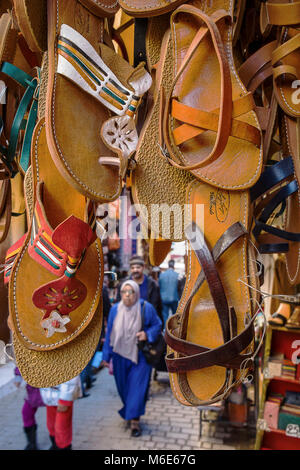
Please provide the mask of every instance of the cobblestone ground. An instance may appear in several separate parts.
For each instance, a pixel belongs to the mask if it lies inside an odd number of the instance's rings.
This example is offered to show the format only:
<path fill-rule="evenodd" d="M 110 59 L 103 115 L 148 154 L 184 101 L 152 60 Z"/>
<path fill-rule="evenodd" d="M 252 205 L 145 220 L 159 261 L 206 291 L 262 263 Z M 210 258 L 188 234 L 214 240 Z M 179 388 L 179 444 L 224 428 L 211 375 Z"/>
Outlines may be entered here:
<path fill-rule="evenodd" d="M 117 412 L 121 407 L 121 403 L 115 387 L 114 379 L 106 369 L 99 372 L 93 387 L 89 390 L 90 396 L 76 401 L 74 408 L 73 431 L 73 448 L 79 450 L 216 450 L 253 449 L 254 437 L 250 435 L 248 429 L 239 429 L 231 432 L 214 424 L 204 423 L 201 441 L 199 437 L 199 412 L 196 408 L 186 407 L 178 403 L 173 396 L 169 385 L 168 374 L 159 371 L 157 381 L 152 380 L 149 400 L 147 404 L 146 413 L 141 419 L 142 435 L 138 438 L 130 437 L 130 431 Z M 1 424 L 0 443 L 0 450 L 16 450 L 23 449 L 25 445 L 25 438 L 22 428 L 21 412 L 24 395 L 24 388 L 7 394 L 0 399 L 0 420 Z M 38 442 L 40 450 L 47 449 L 50 444 L 46 427 L 46 417 L 45 408 L 40 408 L 37 412 L 36 417 L 38 425 Z"/>

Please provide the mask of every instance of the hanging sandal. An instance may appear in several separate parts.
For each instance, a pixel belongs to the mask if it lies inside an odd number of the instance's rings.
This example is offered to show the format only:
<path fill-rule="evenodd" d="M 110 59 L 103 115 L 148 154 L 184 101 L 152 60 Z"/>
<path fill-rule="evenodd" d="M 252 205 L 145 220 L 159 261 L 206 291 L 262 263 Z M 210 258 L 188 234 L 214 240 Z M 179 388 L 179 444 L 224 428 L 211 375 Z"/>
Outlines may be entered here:
<path fill-rule="evenodd" d="M 42 119 L 36 127 L 33 138 L 33 148 L 32 161 L 35 191 L 34 212 L 29 225 L 29 232 L 16 258 L 11 260 L 13 265 L 11 269 L 9 283 L 10 321 L 13 328 L 13 337 L 17 364 L 26 382 L 36 387 L 48 387 L 68 380 L 79 373 L 91 358 L 100 334 L 101 324 L 101 312 L 98 308 L 101 295 L 103 272 L 103 262 L 101 248 L 98 242 L 93 243 L 95 239 L 92 208 L 79 193 L 70 188 L 66 192 L 66 183 L 57 171 L 47 149 L 45 129 L 45 124 Z M 89 218 L 84 222 L 85 212 Z M 49 366 L 55 361 L 55 368 Z"/>
<path fill-rule="evenodd" d="M 105 202 L 115 200 L 120 194 L 122 186 L 121 181 L 127 169 L 127 161 L 136 149 L 137 137 L 134 120 L 141 97 L 151 87 L 151 78 L 142 65 L 134 69 L 120 56 L 104 43 L 104 17 L 115 13 L 118 8 L 118 2 L 108 1 L 99 3 L 94 0 L 60 0 L 55 2 L 48 1 L 48 28 L 49 78 L 47 90 L 46 115 L 46 123 L 47 141 L 52 158 L 65 179 L 79 192 L 97 202 Z"/>
<path fill-rule="evenodd" d="M 174 46 L 175 65 L 172 84 L 166 98 L 163 121 L 163 139 L 166 146 L 165 156 L 171 165 L 190 171 L 198 178 L 220 188 L 235 190 L 249 188 L 258 179 L 262 165 L 262 147 L 261 134 L 254 110 L 254 103 L 251 93 L 247 93 L 237 75 L 232 59 L 228 59 L 225 50 L 231 54 L 232 8 L 233 2 L 216 1 L 208 8 L 205 2 L 196 8 L 192 4 L 180 6 L 171 16 L 171 28 Z M 240 171 L 232 171 L 233 167 L 238 167 Z M 246 157 L 241 159 L 240 150 Z M 184 18 L 191 18 L 188 24 Z M 184 57 L 181 51 L 185 51 Z M 201 70 L 203 66 L 203 77 Z"/>
<path fill-rule="evenodd" d="M 281 327 L 285 326 L 286 323 L 290 317 L 291 313 L 291 305 L 286 303 L 280 303 L 280 304 L 276 312 L 272 314 L 272 316 L 270 320 L 269 319 L 269 324 L 273 326 L 277 326 Z"/>
<path fill-rule="evenodd" d="M 204 204 L 205 239 L 200 230 L 194 224 L 192 234 L 187 232 L 188 239 L 192 242 L 188 257 L 188 264 L 186 284 L 175 317 L 171 319 L 167 326 L 166 340 L 170 347 L 166 362 L 170 372 L 170 382 L 175 397 L 183 404 L 197 405 L 217 400 L 228 392 L 232 385 L 240 380 L 244 373 L 235 370 L 244 367 L 253 353 L 246 351 L 253 339 L 253 328 L 254 316 L 252 312 L 255 308 L 255 293 L 250 295 L 249 285 L 255 289 L 259 286 L 256 275 L 255 256 L 248 241 L 247 228 L 249 224 L 247 209 L 247 193 L 225 192 L 219 189 L 216 195 L 212 187 L 196 182 L 191 184 L 187 191 L 187 202 L 189 203 L 195 220 L 197 204 Z M 248 315 L 249 321 L 245 330 L 244 320 Z M 181 348 L 187 346 L 186 352 Z M 215 244 L 216 248 L 210 249 Z"/>

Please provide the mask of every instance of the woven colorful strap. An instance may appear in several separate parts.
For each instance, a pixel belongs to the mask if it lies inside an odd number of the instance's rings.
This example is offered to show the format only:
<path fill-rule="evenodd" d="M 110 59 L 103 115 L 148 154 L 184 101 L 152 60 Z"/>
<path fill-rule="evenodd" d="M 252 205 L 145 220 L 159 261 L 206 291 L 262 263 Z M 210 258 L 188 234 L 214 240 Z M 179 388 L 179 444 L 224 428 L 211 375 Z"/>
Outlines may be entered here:
<path fill-rule="evenodd" d="M 75 277 L 79 269 L 85 254 L 87 248 L 96 240 L 95 227 L 96 226 L 93 208 L 93 203 L 88 203 L 86 211 L 86 222 L 72 215 L 64 221 L 53 230 L 47 220 L 42 201 L 43 183 L 39 183 L 37 187 L 37 196 L 32 223 L 28 252 L 32 259 L 33 259 L 59 278 L 40 287 L 34 291 L 32 298 L 34 305 L 43 311 L 43 320 L 59 315 L 63 316 L 67 315 L 81 305 L 87 294 L 87 289 L 85 285 Z M 54 331 L 47 329 L 47 336 Z"/>
<path fill-rule="evenodd" d="M 37 187 L 37 200 L 35 205 L 32 223 L 30 243 L 28 252 L 31 257 L 53 274 L 58 277 L 64 275 L 68 277 L 74 277 L 83 258 L 86 248 L 95 241 L 96 237 L 94 230 L 96 226 L 92 203 L 88 205 L 87 212 L 88 223 L 85 222 L 72 215 L 62 223 L 53 231 L 47 220 L 42 201 L 43 183 L 39 183 Z"/>
<path fill-rule="evenodd" d="M 124 86 L 116 76 L 105 63 L 90 43 L 74 29 L 67 25 L 63 24 L 60 31 L 60 35 L 58 39 L 58 61 L 57 72 L 65 76 L 116 114 L 120 116 L 127 115 L 133 118 L 141 101 L 141 96 L 150 88 L 152 81 L 151 77 L 144 68 L 141 78 L 136 82 L 128 82 L 135 91 Z"/>

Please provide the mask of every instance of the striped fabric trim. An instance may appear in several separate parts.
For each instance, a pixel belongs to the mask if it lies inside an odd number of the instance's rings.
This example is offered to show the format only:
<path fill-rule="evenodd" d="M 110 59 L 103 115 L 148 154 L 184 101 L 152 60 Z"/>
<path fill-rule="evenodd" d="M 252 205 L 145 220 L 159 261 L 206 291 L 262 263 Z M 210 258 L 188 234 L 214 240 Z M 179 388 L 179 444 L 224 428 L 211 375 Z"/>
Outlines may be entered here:
<path fill-rule="evenodd" d="M 34 251 L 46 261 L 50 266 L 56 270 L 58 270 L 62 267 L 63 261 L 61 254 L 62 250 L 54 244 L 49 236 L 44 229 L 40 234 L 39 231 L 41 226 L 40 221 L 38 214 L 37 208 L 36 206 L 33 217 L 31 236 L 30 242 L 33 247 Z"/>
<path fill-rule="evenodd" d="M 126 114 L 133 117 L 137 111 L 138 105 L 140 104 L 141 98 L 128 89 L 123 85 L 106 65 L 101 58 L 87 41 L 77 32 L 67 25 L 62 25 L 61 30 L 61 34 L 58 38 L 58 73 L 66 76 L 87 91 L 90 89 L 90 93 L 101 101 L 107 107 L 120 116 Z M 82 47 L 88 48 L 93 53 L 94 57 L 97 56 L 97 62 L 84 51 Z M 64 65 L 64 59 L 71 66 L 75 72 L 71 72 L 69 68 Z M 76 79 L 76 73 L 83 79 L 83 83 Z M 78 41 L 81 37 L 80 48 L 74 41 Z M 74 40 L 70 40 L 71 35 Z M 67 33 L 69 37 L 65 37 Z"/>
<path fill-rule="evenodd" d="M 30 250 L 33 256 L 38 262 L 39 258 L 43 260 L 42 265 L 54 274 L 58 276 L 65 275 L 69 278 L 75 276 L 83 260 L 86 250 L 84 250 L 79 258 L 74 258 L 70 256 L 59 247 L 52 241 L 52 230 L 45 219 L 44 213 L 38 198 L 33 215 L 30 239 Z M 95 231 L 96 227 L 96 221 L 94 203 L 88 200 L 86 205 L 85 214 L 85 219 L 92 230 Z M 14 252 L 9 254 L 14 256 Z M 17 249 L 16 256 L 18 253 Z"/>

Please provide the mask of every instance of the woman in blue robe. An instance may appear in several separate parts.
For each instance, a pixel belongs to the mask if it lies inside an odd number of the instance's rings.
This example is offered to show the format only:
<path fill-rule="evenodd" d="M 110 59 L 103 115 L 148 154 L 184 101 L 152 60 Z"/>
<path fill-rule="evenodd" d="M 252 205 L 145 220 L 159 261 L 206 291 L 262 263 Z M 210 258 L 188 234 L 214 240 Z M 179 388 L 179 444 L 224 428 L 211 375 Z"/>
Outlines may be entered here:
<path fill-rule="evenodd" d="M 129 279 L 122 285 L 120 302 L 112 306 L 108 319 L 105 341 L 103 348 L 103 365 L 108 367 L 111 357 L 113 364 L 113 371 L 118 392 L 124 405 L 119 412 L 123 419 L 130 421 L 132 436 L 137 437 L 141 435 L 141 430 L 139 424 L 139 417 L 145 413 L 145 409 L 151 375 L 152 366 L 147 363 L 143 353 L 139 350 L 137 345 L 138 341 L 145 341 L 154 342 L 157 338 L 161 330 L 162 323 L 158 316 L 154 307 L 149 303 L 139 298 L 139 287 L 137 283 Z M 144 330 L 141 332 L 142 322 L 142 308 L 144 312 Z"/>

